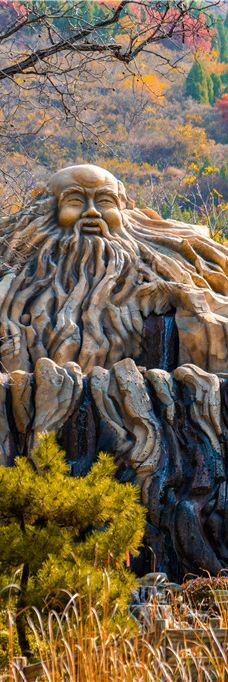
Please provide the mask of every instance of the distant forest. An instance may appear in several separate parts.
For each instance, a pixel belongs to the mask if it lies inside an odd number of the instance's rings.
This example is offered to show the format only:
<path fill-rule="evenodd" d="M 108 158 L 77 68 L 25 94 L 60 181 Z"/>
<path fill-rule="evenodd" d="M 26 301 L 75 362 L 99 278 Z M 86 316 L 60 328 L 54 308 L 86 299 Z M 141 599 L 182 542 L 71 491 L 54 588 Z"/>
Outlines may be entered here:
<path fill-rule="evenodd" d="M 46 180 L 50 173 L 66 165 L 90 161 L 104 166 L 123 180 L 131 197 L 135 199 L 139 207 L 152 206 L 166 218 L 208 224 L 215 239 L 228 240 L 227 216 L 228 212 L 228 17 L 225 3 L 206 3 L 190 2 L 187 10 L 179 17 L 178 3 L 154 2 L 75 2 L 68 0 L 10 1 L 0 0 L 1 80 L 0 132 L 1 136 L 0 180 L 3 212 L 16 211 Z M 36 53 L 38 48 L 41 55 L 37 61 L 10 73 L 8 68 Z M 67 43 L 63 50 L 55 54 L 55 46 L 61 42 Z M 81 33 L 80 44 L 72 42 L 75 31 Z M 42 57 L 47 47 L 52 49 L 54 57 Z M 122 5 L 116 20 L 109 20 Z"/>

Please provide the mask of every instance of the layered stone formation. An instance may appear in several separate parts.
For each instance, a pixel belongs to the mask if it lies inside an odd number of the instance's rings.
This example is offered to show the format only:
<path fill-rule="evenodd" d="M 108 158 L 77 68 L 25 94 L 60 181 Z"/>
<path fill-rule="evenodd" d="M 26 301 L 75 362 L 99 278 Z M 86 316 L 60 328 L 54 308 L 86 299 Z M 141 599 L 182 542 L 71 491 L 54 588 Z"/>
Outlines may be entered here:
<path fill-rule="evenodd" d="M 54 175 L 47 190 L 15 217 L 0 222 L 1 281 L 0 286 L 1 335 L 0 431 L 1 463 L 11 464 L 16 454 L 25 453 L 42 430 L 55 431 L 66 450 L 74 476 L 86 472 L 100 449 L 112 452 L 118 464 L 118 474 L 122 480 L 132 480 L 140 483 L 142 500 L 148 507 L 146 546 L 139 570 L 164 569 L 172 579 L 180 579 L 186 571 L 217 573 L 228 564 L 227 483 L 228 384 L 226 376 L 228 366 L 227 328 L 228 306 L 227 248 L 210 240 L 207 228 L 162 219 L 150 209 L 140 210 L 134 207 L 121 183 L 103 169 L 86 164 L 65 169 Z"/>

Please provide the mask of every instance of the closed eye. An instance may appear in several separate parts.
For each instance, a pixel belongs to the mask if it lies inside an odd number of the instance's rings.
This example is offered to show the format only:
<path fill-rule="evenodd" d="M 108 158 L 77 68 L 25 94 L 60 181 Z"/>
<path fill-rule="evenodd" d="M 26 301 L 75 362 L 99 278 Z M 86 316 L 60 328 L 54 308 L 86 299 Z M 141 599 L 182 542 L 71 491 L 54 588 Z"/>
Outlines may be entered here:
<path fill-rule="evenodd" d="M 116 205 L 115 201 L 111 198 L 107 197 L 108 198 L 104 197 L 105 198 L 97 198 L 96 200 L 96 204 L 102 206 L 116 206 Z"/>
<path fill-rule="evenodd" d="M 82 197 L 71 195 L 67 195 L 60 203 L 60 208 L 61 206 L 70 205 L 81 206 L 84 204 L 84 200 Z"/>
<path fill-rule="evenodd" d="M 77 198 L 71 198 L 66 201 L 67 205 L 69 204 L 72 205 L 83 205 L 84 203 L 85 202 L 81 199 Z"/>

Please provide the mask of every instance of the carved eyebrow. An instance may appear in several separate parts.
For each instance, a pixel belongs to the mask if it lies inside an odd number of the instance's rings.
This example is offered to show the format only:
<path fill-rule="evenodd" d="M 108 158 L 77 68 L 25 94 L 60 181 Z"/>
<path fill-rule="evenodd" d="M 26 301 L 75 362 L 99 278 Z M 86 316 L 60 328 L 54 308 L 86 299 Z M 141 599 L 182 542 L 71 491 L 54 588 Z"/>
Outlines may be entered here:
<path fill-rule="evenodd" d="M 62 191 L 59 197 L 58 201 L 58 205 L 60 205 L 60 204 L 65 197 L 74 194 L 82 194 L 80 195 L 84 196 L 84 191 L 82 187 L 76 186 L 72 186 L 74 187 L 67 188 L 67 189 Z"/>
<path fill-rule="evenodd" d="M 118 206 L 119 208 L 120 206 L 119 198 L 117 194 L 111 190 L 107 189 L 103 188 L 105 189 L 97 189 L 95 192 L 95 196 L 107 196 L 107 195 L 114 199 Z"/>
<path fill-rule="evenodd" d="M 59 207 L 61 203 L 65 197 L 72 195 L 79 194 L 84 197 L 87 187 L 83 188 L 80 186 L 75 185 L 67 188 L 61 192 L 61 193 L 58 200 L 58 205 Z M 98 188 L 95 192 L 95 196 L 105 196 L 109 195 L 110 197 L 114 199 L 119 209 L 120 207 L 120 201 L 118 196 L 114 191 L 104 188 Z"/>

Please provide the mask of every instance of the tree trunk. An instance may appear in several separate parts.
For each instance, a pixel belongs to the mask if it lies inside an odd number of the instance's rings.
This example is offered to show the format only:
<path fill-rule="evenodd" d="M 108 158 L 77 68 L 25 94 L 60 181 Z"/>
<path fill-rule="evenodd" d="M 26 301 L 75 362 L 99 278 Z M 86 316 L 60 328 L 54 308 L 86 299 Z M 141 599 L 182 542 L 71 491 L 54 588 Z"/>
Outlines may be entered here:
<path fill-rule="evenodd" d="M 28 640 L 26 634 L 26 620 L 25 615 L 26 599 L 26 595 L 29 576 L 29 563 L 24 563 L 22 572 L 21 581 L 21 589 L 20 594 L 18 598 L 17 605 L 17 609 L 16 624 L 19 644 L 20 646 L 22 655 L 29 657 L 30 655 L 30 649 Z"/>

